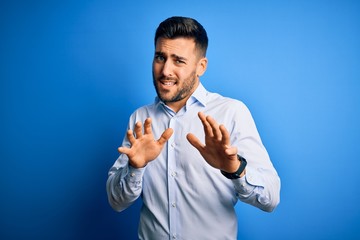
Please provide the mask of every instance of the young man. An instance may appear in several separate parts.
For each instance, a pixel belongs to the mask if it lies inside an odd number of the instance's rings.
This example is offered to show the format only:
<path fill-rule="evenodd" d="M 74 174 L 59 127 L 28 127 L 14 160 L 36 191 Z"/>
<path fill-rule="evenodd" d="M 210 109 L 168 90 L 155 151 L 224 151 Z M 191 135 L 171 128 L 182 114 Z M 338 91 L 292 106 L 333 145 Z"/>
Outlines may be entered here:
<path fill-rule="evenodd" d="M 109 172 L 107 187 L 108 198 L 111 205 L 116 211 L 122 211 L 131 205 L 141 195 L 143 200 L 139 226 L 139 239 L 236 239 L 238 225 L 234 206 L 238 199 L 268 212 L 272 211 L 279 204 L 280 180 L 262 143 L 251 115 L 246 106 L 240 101 L 223 97 L 215 93 L 208 92 L 201 83 L 200 78 L 207 69 L 206 53 L 208 41 L 205 29 L 194 19 L 181 17 L 172 17 L 162 22 L 157 29 L 155 37 L 155 53 L 153 63 L 153 82 L 158 96 L 153 104 L 139 108 L 130 117 L 127 134 L 118 150 L 121 154 Z"/>

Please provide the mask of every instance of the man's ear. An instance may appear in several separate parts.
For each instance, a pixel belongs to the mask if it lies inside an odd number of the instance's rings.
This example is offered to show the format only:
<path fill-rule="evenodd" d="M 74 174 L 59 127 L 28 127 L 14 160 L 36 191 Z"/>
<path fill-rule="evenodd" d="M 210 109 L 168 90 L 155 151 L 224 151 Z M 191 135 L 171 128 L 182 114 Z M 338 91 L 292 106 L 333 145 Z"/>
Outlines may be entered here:
<path fill-rule="evenodd" d="M 198 77 L 202 76 L 205 72 L 207 68 L 207 65 L 208 61 L 206 57 L 204 57 L 199 60 L 196 72 L 196 74 Z"/>

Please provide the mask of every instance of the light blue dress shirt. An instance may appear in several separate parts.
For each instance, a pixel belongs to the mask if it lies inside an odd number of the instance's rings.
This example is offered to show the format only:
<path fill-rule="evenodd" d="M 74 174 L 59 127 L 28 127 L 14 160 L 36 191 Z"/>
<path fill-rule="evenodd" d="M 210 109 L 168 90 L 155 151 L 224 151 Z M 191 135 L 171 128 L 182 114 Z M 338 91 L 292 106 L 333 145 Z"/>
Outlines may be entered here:
<path fill-rule="evenodd" d="M 121 154 L 109 172 L 107 187 L 108 198 L 111 206 L 119 212 L 129 207 L 140 195 L 143 200 L 143 205 L 141 210 L 139 228 L 139 239 L 161 240 L 166 239 L 182 239 L 186 240 L 197 239 L 212 239 L 216 240 L 229 239 L 233 240 L 237 238 L 237 232 L 238 224 L 234 207 L 238 199 L 266 211 L 271 211 L 278 205 L 280 198 L 280 179 L 270 160 L 267 152 L 262 143 L 251 114 L 246 106 L 240 101 L 223 97 L 218 94 L 208 92 L 201 83 L 186 104 L 179 112 L 175 113 L 157 98 L 153 104 L 139 108 L 130 117 L 128 128 L 133 129 L 136 122 L 144 122 L 147 117 L 152 118 L 152 128 L 155 139 L 158 139 L 166 128 L 172 128 L 174 132 L 158 157 L 144 168 L 136 169 L 130 166 L 126 154 Z M 239 154 L 247 160 L 246 175 L 240 179 L 231 180 L 224 177 L 219 170 L 209 166 L 197 150 L 186 139 L 187 133 L 194 133 L 203 143 L 205 138 L 203 126 L 198 116 L 199 111 L 211 116 L 220 124 L 224 124 L 231 136 L 231 145 L 237 147 Z M 129 140 L 125 137 L 122 145 L 130 147 Z"/>

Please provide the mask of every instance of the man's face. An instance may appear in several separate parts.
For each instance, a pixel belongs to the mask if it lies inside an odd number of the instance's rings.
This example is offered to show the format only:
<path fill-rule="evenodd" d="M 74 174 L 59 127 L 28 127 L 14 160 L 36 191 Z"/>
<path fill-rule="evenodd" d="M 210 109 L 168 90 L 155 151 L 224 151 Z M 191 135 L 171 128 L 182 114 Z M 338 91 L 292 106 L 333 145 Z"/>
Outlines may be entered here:
<path fill-rule="evenodd" d="M 183 106 L 184 106 L 187 100 L 195 90 L 199 84 L 199 76 L 203 74 L 206 68 L 207 60 L 199 56 L 199 54 L 195 47 L 195 43 L 193 39 L 183 38 L 169 39 L 159 38 L 156 43 L 154 60 L 153 61 L 153 81 L 158 97 L 176 112 Z"/>

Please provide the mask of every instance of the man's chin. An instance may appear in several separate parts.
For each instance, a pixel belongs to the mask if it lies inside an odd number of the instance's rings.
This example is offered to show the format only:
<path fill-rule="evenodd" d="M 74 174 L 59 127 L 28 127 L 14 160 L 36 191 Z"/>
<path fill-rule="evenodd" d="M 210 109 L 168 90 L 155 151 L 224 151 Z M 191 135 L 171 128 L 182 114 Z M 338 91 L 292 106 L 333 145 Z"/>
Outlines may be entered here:
<path fill-rule="evenodd" d="M 164 103 L 168 103 L 175 102 L 179 101 L 176 97 L 165 94 L 161 94 L 161 95 L 158 94 L 159 99 L 163 101 Z"/>
<path fill-rule="evenodd" d="M 159 95 L 160 101 L 161 99 L 164 103 L 173 102 L 173 99 L 168 97 L 160 96 Z"/>

